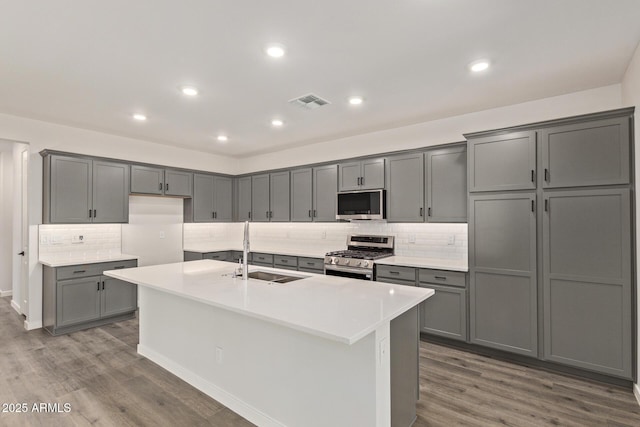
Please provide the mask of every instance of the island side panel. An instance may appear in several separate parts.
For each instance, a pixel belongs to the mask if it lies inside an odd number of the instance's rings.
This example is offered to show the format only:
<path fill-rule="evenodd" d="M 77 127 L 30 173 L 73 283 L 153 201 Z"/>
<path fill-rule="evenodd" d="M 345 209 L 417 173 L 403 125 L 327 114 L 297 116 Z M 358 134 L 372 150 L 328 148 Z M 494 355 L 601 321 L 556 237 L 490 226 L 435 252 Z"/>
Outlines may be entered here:
<path fill-rule="evenodd" d="M 377 402 L 380 396 L 380 386 L 387 389 L 382 395 L 389 395 L 388 384 L 380 384 L 380 362 L 388 368 L 388 355 L 380 359 L 376 333 L 372 333 L 350 346 L 339 342 L 318 337 L 150 288 L 141 286 L 139 292 L 140 343 L 138 347 L 139 353 L 162 366 L 254 423 L 259 425 L 360 426 L 389 425 L 376 419 L 381 410 Z"/>

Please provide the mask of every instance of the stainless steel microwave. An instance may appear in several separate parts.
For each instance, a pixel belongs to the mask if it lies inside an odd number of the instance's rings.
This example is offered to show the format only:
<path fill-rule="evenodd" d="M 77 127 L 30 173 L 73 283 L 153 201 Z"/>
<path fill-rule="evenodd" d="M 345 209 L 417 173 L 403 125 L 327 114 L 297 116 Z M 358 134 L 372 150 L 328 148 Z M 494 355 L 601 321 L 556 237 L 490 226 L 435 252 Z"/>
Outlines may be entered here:
<path fill-rule="evenodd" d="M 357 219 L 358 220 L 378 220 L 386 218 L 386 195 L 385 190 L 380 189 L 376 190 L 361 191 L 345 192 L 341 192 L 337 194 L 337 210 L 336 219 L 349 220 Z"/>

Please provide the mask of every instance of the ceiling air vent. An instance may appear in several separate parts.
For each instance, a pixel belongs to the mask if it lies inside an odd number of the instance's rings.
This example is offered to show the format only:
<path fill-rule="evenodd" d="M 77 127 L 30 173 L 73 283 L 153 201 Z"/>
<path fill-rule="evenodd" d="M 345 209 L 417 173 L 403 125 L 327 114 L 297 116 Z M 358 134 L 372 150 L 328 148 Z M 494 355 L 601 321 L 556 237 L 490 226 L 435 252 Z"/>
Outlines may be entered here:
<path fill-rule="evenodd" d="M 293 99 L 289 101 L 290 104 L 298 106 L 305 109 L 312 110 L 331 103 L 327 100 L 323 99 L 313 94 L 308 94 L 303 96 Z"/>

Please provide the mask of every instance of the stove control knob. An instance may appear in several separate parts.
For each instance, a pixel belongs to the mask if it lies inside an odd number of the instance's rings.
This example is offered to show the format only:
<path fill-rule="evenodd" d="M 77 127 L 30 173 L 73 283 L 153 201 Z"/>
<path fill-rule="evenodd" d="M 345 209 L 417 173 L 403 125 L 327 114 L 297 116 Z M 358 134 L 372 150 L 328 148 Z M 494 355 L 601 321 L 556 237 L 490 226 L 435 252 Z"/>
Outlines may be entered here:
<path fill-rule="evenodd" d="M 339 260 L 340 259 L 336 257 L 332 257 L 331 260 L 331 264 L 338 264 Z"/>
<path fill-rule="evenodd" d="M 344 264 L 347 265 L 351 264 L 350 263 L 350 260 L 348 259 L 346 259 Z"/>
<path fill-rule="evenodd" d="M 363 261 L 358 261 L 357 266 L 360 267 L 363 265 Z"/>
<path fill-rule="evenodd" d="M 362 266 L 365 267 L 369 267 L 369 261 L 363 261 Z"/>

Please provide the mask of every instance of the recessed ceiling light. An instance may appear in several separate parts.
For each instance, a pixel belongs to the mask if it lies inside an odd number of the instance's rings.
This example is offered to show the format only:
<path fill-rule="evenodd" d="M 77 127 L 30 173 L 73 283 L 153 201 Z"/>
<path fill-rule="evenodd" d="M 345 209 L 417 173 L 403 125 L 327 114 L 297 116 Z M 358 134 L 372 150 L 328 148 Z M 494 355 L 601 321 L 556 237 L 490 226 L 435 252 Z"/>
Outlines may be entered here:
<path fill-rule="evenodd" d="M 219 135 L 217 138 L 218 141 L 221 142 L 226 142 L 228 141 L 228 137 L 225 135 Z"/>
<path fill-rule="evenodd" d="M 469 67 L 471 71 L 476 72 L 480 72 L 485 70 L 489 68 L 490 64 L 489 61 L 485 60 L 480 60 L 472 63 Z"/>
<path fill-rule="evenodd" d="M 197 96 L 199 92 L 198 89 L 192 86 L 184 86 L 180 89 L 183 95 L 194 97 L 192 96 Z"/>
<path fill-rule="evenodd" d="M 279 58 L 285 55 L 285 49 L 283 45 L 279 44 L 271 44 L 267 46 L 265 50 L 268 55 L 274 58 Z"/>
<path fill-rule="evenodd" d="M 278 119 L 273 119 L 271 122 L 272 126 L 276 127 L 280 127 L 284 124 L 282 120 Z"/>
<path fill-rule="evenodd" d="M 353 96 L 349 98 L 349 103 L 352 105 L 359 105 L 363 103 L 363 98 L 359 96 Z"/>
<path fill-rule="evenodd" d="M 137 120 L 138 121 L 146 121 L 147 119 L 146 115 L 137 113 L 132 115 L 133 119 Z"/>

